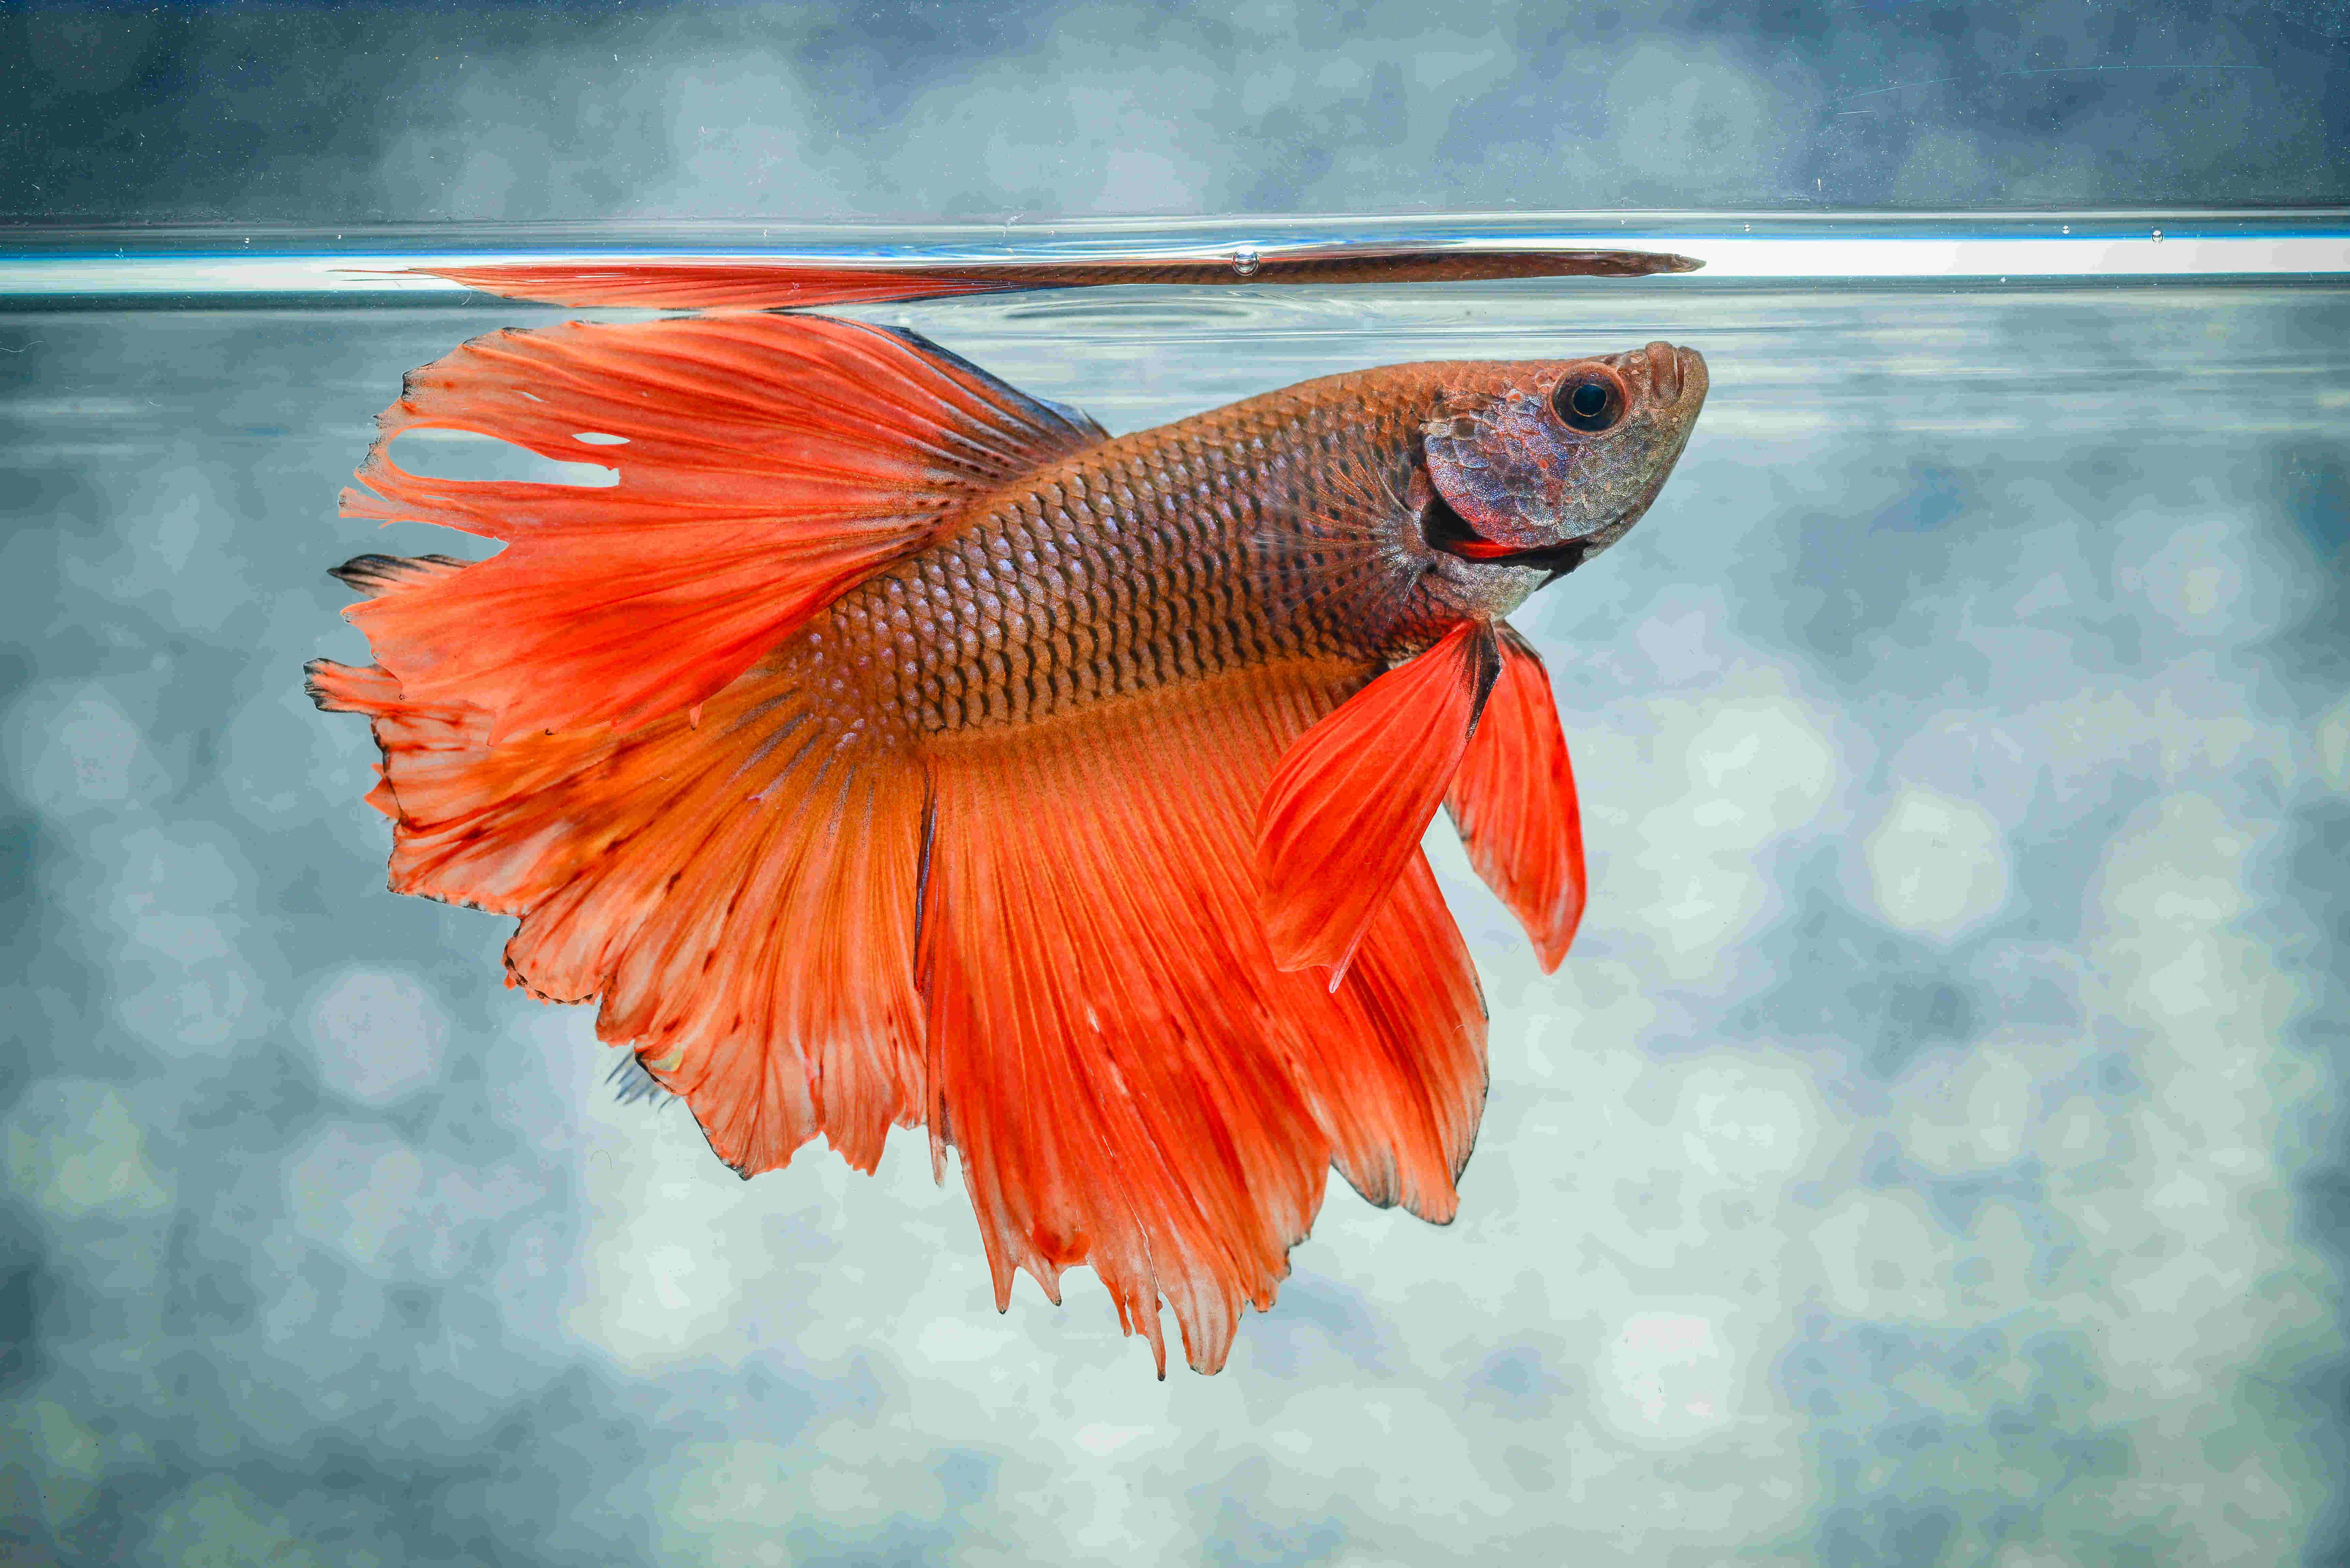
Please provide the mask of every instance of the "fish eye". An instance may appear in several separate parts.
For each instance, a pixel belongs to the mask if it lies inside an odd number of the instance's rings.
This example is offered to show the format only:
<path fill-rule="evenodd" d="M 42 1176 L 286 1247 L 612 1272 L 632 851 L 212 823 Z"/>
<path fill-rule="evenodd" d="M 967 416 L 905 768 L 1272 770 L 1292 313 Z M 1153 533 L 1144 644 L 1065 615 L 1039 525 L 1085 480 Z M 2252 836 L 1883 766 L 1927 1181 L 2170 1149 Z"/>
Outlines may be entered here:
<path fill-rule="evenodd" d="M 1551 400 L 1555 415 L 1572 430 L 1592 434 L 1610 429 L 1622 419 L 1625 401 L 1620 389 L 1612 380 L 1588 372 L 1568 374 L 1554 390 Z"/>

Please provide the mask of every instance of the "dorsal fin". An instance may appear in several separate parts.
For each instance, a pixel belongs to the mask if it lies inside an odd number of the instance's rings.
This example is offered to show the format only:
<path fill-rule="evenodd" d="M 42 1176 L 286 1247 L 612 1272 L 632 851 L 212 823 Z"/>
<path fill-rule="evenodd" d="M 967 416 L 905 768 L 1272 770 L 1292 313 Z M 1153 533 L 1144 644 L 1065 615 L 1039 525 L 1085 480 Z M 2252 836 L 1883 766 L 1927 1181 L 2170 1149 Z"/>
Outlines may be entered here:
<path fill-rule="evenodd" d="M 1263 801 L 1258 818 L 1258 860 L 1266 932 L 1275 961 L 1284 970 L 1328 965 L 1335 992 L 1357 943 L 1411 856 L 1452 780 L 1499 670 L 1492 627 L 1466 621 L 1425 652 L 1380 676 L 1300 738 L 1284 754 Z"/>
<path fill-rule="evenodd" d="M 377 659 L 412 702 L 463 701 L 492 715 L 492 739 L 516 731 L 636 723 L 703 701 L 743 672 L 764 651 L 853 584 L 932 539 L 972 497 L 1104 438 L 1093 421 L 1028 396 L 910 333 L 822 317 L 763 316 L 504 331 L 473 340 L 411 375 L 342 504 L 345 516 L 426 521 L 509 542 L 504 553 L 456 573 L 411 583 L 363 584 L 378 596 L 346 613 L 368 632 Z M 552 459 L 612 467 L 619 482 L 608 487 L 430 479 L 398 467 L 389 448 L 401 433 L 437 427 L 490 435 Z"/>
<path fill-rule="evenodd" d="M 1549 679 L 1538 654 L 1512 627 L 1498 627 L 1502 671 L 1454 778 L 1446 802 L 1473 867 L 1528 930 L 1545 974 L 1555 971 L 1572 942 L 1586 904 L 1586 869 L 1576 787 Z"/>

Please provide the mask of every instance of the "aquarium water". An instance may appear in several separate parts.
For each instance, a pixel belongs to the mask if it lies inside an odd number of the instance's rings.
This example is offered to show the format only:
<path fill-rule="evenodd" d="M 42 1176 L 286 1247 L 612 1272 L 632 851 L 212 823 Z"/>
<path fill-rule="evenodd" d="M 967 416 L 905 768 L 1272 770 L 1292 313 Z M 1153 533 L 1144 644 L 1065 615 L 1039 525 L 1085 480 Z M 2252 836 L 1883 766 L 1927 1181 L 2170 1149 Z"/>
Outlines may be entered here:
<path fill-rule="evenodd" d="M 8 962 L 0 969 L 0 1563 L 187 1564 L 1320 1563 L 2176 1565 L 2343 1560 L 2345 1085 L 2350 1035 L 2350 219 L 2112 213 L 2023 219 L 1655 219 L 892 231 L 26 232 L 0 257 L 0 754 Z M 820 1147 L 746 1184 L 718 1164 L 681 1104 L 615 1094 L 588 1009 L 544 1006 L 500 984 L 508 919 L 390 895 L 366 729 L 304 698 L 306 659 L 366 659 L 327 569 L 360 552 L 486 554 L 488 541 L 338 519 L 336 498 L 405 373 L 477 335 L 586 314 L 495 299 L 395 270 L 421 263 L 596 255 L 1218 254 L 1324 241 L 1619 244 L 1704 259 L 1692 276 L 1368 288 L 1099 289 L 861 307 L 1124 432 L 1329 371 L 1430 358 L 1552 358 L 1672 340 L 1707 356 L 1713 391 L 1675 479 L 1638 528 L 1513 618 L 1549 662 L 1580 781 L 1591 867 L 1588 918 L 1552 978 L 1439 821 L 1428 845 L 1480 968 L 1492 1020 L 1490 1106 L 1449 1229 L 1369 1208 L 1337 1180 L 1272 1314 L 1246 1316 L 1227 1371 L 1158 1380 L 1083 1270 L 1057 1311 L 1026 1281 L 999 1317 L 961 1183 L 906 1132 L 868 1179 Z M 472 437 L 409 435 L 400 461 L 447 476 L 607 479 Z"/>

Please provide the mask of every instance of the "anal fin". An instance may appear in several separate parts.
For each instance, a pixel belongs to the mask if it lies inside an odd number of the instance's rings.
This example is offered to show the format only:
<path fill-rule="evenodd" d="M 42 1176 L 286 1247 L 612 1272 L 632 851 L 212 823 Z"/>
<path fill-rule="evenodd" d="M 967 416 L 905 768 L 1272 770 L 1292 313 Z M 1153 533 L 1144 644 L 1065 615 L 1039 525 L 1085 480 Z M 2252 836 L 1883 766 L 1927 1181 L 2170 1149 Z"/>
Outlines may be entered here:
<path fill-rule="evenodd" d="M 1002 1304 L 1020 1270 L 1053 1292 L 1065 1267 L 1090 1263 L 1113 1294 L 1127 1330 L 1148 1336 L 1163 1363 L 1160 1299 L 1173 1307 L 1191 1366 L 1211 1371 L 1227 1357 L 1243 1303 L 1267 1307 L 1320 1203 L 1325 1169 L 1333 1160 L 1368 1199 L 1447 1220 L 1483 1098 L 1483 1012 L 1465 951 L 1416 847 L 1362 938 L 1350 982 L 1334 995 L 1314 976 L 1277 969 L 1257 916 L 1253 812 L 1284 748 L 1333 704 L 1351 671 L 1305 666 L 1226 678 L 1025 729 L 982 734 L 932 751 L 936 813 L 920 960 L 928 1013 L 926 1070 L 931 1126 L 958 1148 Z"/>

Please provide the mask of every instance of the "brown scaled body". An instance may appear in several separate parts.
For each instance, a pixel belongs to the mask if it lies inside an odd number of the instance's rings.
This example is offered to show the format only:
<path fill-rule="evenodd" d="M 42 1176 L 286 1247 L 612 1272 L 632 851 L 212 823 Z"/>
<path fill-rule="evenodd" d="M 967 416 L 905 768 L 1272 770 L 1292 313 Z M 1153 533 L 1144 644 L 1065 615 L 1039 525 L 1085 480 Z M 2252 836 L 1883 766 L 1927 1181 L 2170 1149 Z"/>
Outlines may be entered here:
<path fill-rule="evenodd" d="M 1482 405 L 1518 387 L 1546 393 L 1573 361 L 1425 363 L 1328 377 L 1096 445 L 974 501 L 938 543 L 847 591 L 809 630 L 822 665 L 851 676 L 862 711 L 892 713 L 919 736 L 1035 722 L 1107 700 L 1244 670 L 1292 663 L 1347 669 L 1341 696 L 1470 617 L 1500 618 L 1555 573 L 1554 565 L 1463 559 L 1430 535 L 1432 496 L 1411 507 L 1426 427 L 1462 404 Z M 1646 504 L 1669 470 L 1705 389 L 1701 360 L 1659 346 L 1622 359 L 1636 400 L 1661 380 L 1654 410 L 1677 440 L 1642 446 L 1616 487 Z M 1608 517 L 1609 543 L 1633 517 Z"/>

